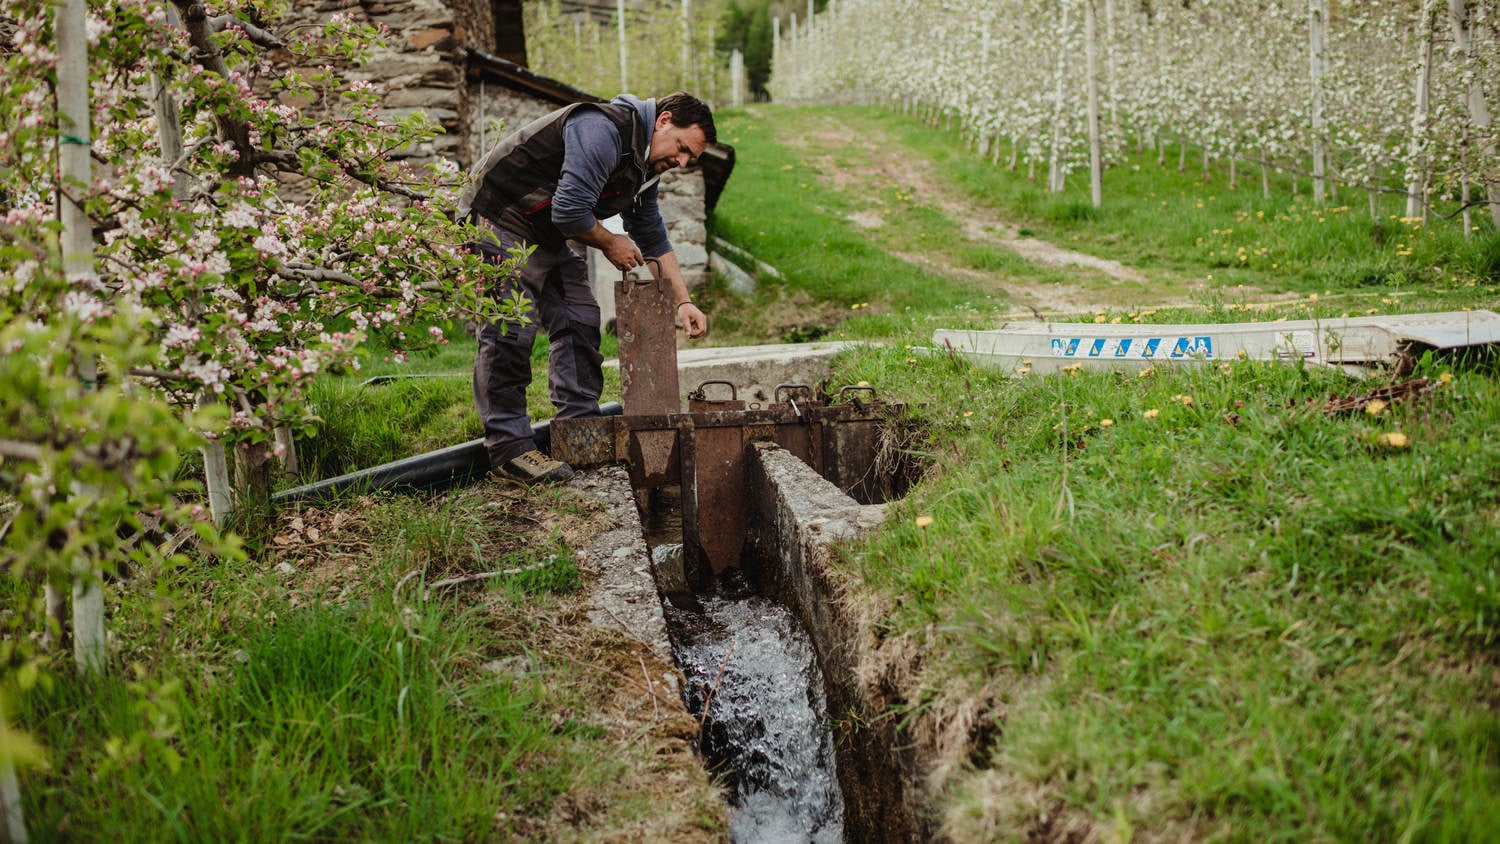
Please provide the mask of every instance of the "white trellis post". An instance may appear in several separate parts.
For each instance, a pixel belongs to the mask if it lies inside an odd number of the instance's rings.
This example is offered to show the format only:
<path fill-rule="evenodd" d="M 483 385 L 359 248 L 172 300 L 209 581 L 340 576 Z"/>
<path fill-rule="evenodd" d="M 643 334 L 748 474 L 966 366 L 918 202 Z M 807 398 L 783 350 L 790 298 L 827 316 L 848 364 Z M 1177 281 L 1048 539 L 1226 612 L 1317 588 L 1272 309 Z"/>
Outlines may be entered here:
<path fill-rule="evenodd" d="M 1409 150 L 1406 218 L 1425 217 L 1428 161 L 1425 151 L 1428 144 L 1428 129 L 1431 81 L 1434 52 L 1434 39 L 1432 11 L 1432 0 L 1423 0 L 1420 13 L 1420 52 Z"/>
<path fill-rule="evenodd" d="M 692 44 L 691 0 L 682 0 L 681 5 L 682 30 L 680 87 L 684 90 L 690 90 L 695 87 L 691 84 Z M 695 94 L 701 93 L 694 90 Z"/>
<path fill-rule="evenodd" d="M 75 192 L 86 191 L 91 181 L 90 141 L 91 133 L 85 0 L 66 0 L 56 7 L 57 69 L 57 97 L 59 116 L 59 184 L 62 231 L 61 244 L 64 272 L 71 286 L 97 296 L 91 226 L 80 201 L 74 198 Z M 80 669 L 89 674 L 103 670 L 106 646 L 102 587 L 92 560 L 80 553 L 73 561 L 72 581 L 74 658 Z M 75 355 L 75 365 L 83 390 L 93 390 L 97 382 L 96 360 L 88 353 Z"/>
<path fill-rule="evenodd" d="M 617 0 L 618 55 L 619 59 L 620 88 L 621 92 L 629 91 L 627 70 L 628 66 L 626 39 L 625 0 Z"/>
<path fill-rule="evenodd" d="M 735 107 L 743 106 L 745 98 L 745 76 L 744 57 L 742 51 L 736 47 L 731 53 L 731 86 L 732 90 L 731 101 Z"/>
<path fill-rule="evenodd" d="M 1117 85 L 1118 69 L 1116 54 L 1116 36 L 1114 23 L 1113 0 L 1105 0 L 1105 32 L 1104 45 L 1106 60 L 1108 109 L 1111 133 L 1119 133 L 1118 102 L 1119 98 Z"/>
<path fill-rule="evenodd" d="M 1102 207 L 1102 157 L 1098 89 L 1095 0 L 1085 0 L 1085 39 L 1088 109 L 1087 115 L 1090 147 L 1090 184 L 1092 205 L 1096 208 Z"/>
<path fill-rule="evenodd" d="M 19 784 L 10 748 L 13 739 L 9 736 L 8 713 L 0 706 L 0 819 L 3 823 L 0 832 L 5 841 L 15 844 L 24 844 L 29 840 L 25 824 Z"/>
<path fill-rule="evenodd" d="M 184 199 L 188 189 L 187 180 L 176 168 L 183 151 L 179 111 L 164 79 L 158 76 L 156 94 L 153 103 L 164 164 L 173 171 L 173 195 Z M 200 452 L 204 461 L 206 491 L 213 523 L 222 528 L 232 512 L 231 484 L 227 459 L 222 440 L 206 438 Z M 175 26 L 178 22 L 176 8 L 168 3 L 167 8 L 168 21 Z M 215 402 L 212 392 L 205 391 L 198 400 L 201 405 Z"/>
<path fill-rule="evenodd" d="M 1326 28 L 1328 20 L 1328 0 L 1309 0 L 1308 23 L 1310 63 L 1312 158 L 1313 200 L 1320 204 L 1325 201 L 1326 181 L 1326 152 L 1324 140 L 1325 128 L 1323 80 L 1326 66 Z"/>
<path fill-rule="evenodd" d="M 1066 117 L 1064 103 L 1064 83 L 1067 60 L 1070 2 L 1063 0 L 1056 47 L 1057 51 L 1054 77 L 1052 133 L 1049 155 L 1048 190 L 1053 193 L 1063 192 L 1065 185 L 1064 162 L 1064 121 Z"/>
<path fill-rule="evenodd" d="M 773 32 L 772 59 L 772 76 L 783 73 L 782 60 L 781 31 L 780 16 L 772 18 Z"/>
<path fill-rule="evenodd" d="M 1476 67 L 1477 61 L 1474 48 L 1467 0 L 1449 0 L 1450 23 L 1454 37 L 1455 49 L 1462 57 L 1469 80 L 1466 102 L 1470 123 L 1474 130 L 1473 134 L 1485 139 L 1481 147 L 1480 161 L 1494 162 L 1496 157 L 1496 144 L 1490 130 L 1492 123 L 1483 88 Z M 1494 224 L 1500 228 L 1500 186 L 1487 185 L 1488 203 Z M 1466 223 L 1466 237 L 1472 232 Z M 1468 178 L 1463 187 L 1468 188 Z"/>

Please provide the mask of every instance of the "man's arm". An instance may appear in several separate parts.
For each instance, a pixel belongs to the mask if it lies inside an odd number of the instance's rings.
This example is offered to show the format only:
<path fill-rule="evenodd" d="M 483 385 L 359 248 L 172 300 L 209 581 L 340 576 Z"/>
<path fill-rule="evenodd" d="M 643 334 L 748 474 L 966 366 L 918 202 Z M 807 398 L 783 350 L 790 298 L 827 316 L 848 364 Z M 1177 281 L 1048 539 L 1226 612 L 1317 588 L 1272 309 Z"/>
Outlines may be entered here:
<path fill-rule="evenodd" d="M 631 244 L 629 248 L 610 244 L 616 236 L 604 229 L 593 213 L 605 184 L 622 151 L 622 142 L 613 123 L 599 111 L 586 109 L 574 113 L 563 126 L 564 158 L 550 213 L 552 222 L 565 237 L 576 239 L 603 251 L 615 266 L 623 270 L 641 264 L 640 252 Z M 625 263 L 634 252 L 634 263 Z"/>
<path fill-rule="evenodd" d="M 685 284 L 675 252 L 667 251 L 655 259 L 660 263 L 661 274 L 670 286 L 673 303 L 677 306 L 677 314 L 688 337 L 692 338 L 700 336 L 706 331 L 707 325 L 706 315 L 692 302 Z"/>
<path fill-rule="evenodd" d="M 644 264 L 644 257 L 632 239 L 624 235 L 612 233 L 596 220 L 592 229 L 571 236 L 575 239 L 589 246 L 599 249 L 616 268 L 624 271 Z"/>

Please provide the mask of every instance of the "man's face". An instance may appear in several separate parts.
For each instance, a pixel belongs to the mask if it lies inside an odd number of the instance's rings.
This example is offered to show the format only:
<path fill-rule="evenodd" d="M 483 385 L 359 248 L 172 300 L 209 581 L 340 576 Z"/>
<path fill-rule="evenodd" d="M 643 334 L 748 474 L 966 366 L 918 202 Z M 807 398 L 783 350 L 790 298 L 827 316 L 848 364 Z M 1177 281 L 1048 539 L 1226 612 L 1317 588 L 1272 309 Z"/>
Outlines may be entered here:
<path fill-rule="evenodd" d="M 706 147 L 706 140 L 702 128 L 696 125 L 680 127 L 670 123 L 671 111 L 658 114 L 650 144 L 649 161 L 654 172 L 660 174 L 676 167 L 684 167 L 701 155 Z"/>

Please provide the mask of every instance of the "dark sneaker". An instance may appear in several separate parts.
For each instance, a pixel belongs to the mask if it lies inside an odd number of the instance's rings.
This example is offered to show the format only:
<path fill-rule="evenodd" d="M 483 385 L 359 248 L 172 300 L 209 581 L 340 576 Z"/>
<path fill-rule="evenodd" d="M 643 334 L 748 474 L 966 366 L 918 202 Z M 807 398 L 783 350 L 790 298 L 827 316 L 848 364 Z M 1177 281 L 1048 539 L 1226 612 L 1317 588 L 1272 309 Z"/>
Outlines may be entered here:
<path fill-rule="evenodd" d="M 569 480 L 574 474 L 573 469 L 565 462 L 548 457 L 537 450 L 533 449 L 507 461 L 494 469 L 497 476 L 527 484 L 559 483 Z"/>

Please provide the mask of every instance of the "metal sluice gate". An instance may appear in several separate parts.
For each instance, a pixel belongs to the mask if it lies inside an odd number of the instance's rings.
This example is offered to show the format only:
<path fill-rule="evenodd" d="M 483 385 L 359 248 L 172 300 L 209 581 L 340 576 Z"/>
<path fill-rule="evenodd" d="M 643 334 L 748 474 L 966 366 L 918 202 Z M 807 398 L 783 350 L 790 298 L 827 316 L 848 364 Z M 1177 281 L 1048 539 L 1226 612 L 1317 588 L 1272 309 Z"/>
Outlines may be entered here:
<path fill-rule="evenodd" d="M 681 489 L 684 556 L 689 571 L 697 571 L 700 584 L 742 564 L 748 527 L 750 496 L 745 487 L 747 449 L 752 442 L 774 441 L 859 502 L 884 501 L 887 491 L 877 465 L 884 425 L 905 412 L 904 404 L 881 401 L 872 386 L 849 386 L 829 395 L 804 384 L 777 385 L 771 403 L 763 408 L 738 399 L 736 385 L 722 380 L 704 381 L 688 395 L 686 413 L 681 408 L 673 311 L 670 290 L 657 271 L 651 279 L 622 278 L 615 286 L 623 415 L 551 421 L 551 454 L 579 469 L 624 462 L 639 500 L 649 490 L 675 486 Z"/>

